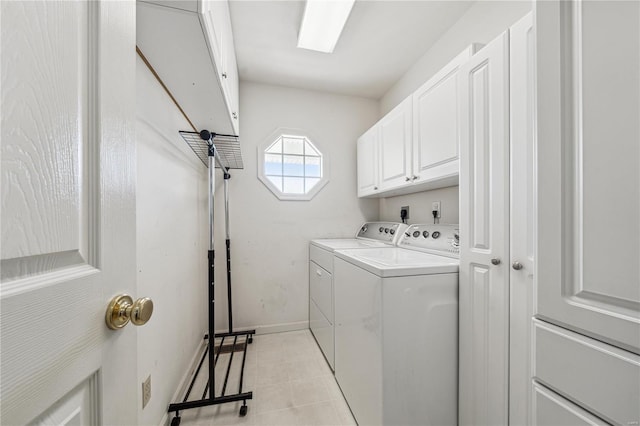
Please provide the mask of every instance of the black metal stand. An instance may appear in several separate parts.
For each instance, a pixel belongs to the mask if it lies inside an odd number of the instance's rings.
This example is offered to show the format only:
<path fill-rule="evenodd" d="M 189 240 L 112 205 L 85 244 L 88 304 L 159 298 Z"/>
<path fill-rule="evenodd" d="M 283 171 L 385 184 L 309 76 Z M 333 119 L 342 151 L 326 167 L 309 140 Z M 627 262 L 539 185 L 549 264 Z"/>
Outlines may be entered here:
<path fill-rule="evenodd" d="M 209 176 L 209 183 L 210 237 L 208 255 L 208 332 L 203 338 L 208 341 L 182 402 L 169 404 L 168 412 L 176 412 L 170 424 L 176 426 L 181 422 L 180 411 L 190 409 L 239 401 L 244 401 L 239 411 L 240 416 L 246 415 L 248 409 L 246 401 L 252 398 L 252 392 L 243 392 L 244 369 L 248 345 L 252 343 L 255 330 L 233 331 L 232 314 L 231 279 L 231 262 L 229 230 L 228 193 L 229 167 L 224 165 L 217 154 L 217 150 L 214 144 L 215 135 L 203 129 L 199 136 L 207 145 Z M 214 204 L 215 172 L 215 162 L 223 170 L 224 176 L 226 242 L 227 285 L 228 321 L 228 333 L 215 333 L 215 265 L 213 208 Z M 225 349 L 229 349 L 229 358 L 220 395 L 215 396 L 215 368 L 220 355 Z M 242 359 L 237 393 L 228 395 L 226 393 L 235 352 L 242 351 Z M 208 362 L 208 379 L 201 399 L 188 401 L 206 358 Z M 191 132 L 180 132 L 192 149 L 198 154 L 192 143 L 193 139 Z M 226 339 L 232 339 L 230 347 L 224 345 Z M 216 349 L 215 338 L 220 338 L 219 344 Z M 226 137 L 233 137 L 228 135 L 220 135 Z M 185 135 L 189 135 L 189 141 Z"/>

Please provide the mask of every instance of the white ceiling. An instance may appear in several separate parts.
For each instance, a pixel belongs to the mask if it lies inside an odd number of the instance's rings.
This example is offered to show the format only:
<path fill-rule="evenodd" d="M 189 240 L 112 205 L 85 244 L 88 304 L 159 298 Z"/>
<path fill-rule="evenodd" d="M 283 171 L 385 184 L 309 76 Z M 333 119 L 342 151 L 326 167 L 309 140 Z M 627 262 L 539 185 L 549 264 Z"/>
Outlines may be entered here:
<path fill-rule="evenodd" d="M 386 93 L 393 85 L 471 5 L 472 1 L 373 1 L 357 0 L 335 50 L 331 55 L 297 48 L 297 36 L 304 8 L 304 1 L 283 1 L 279 0 L 245 1 L 230 1 L 232 25 L 240 78 L 244 80 L 360 96 L 377 99 Z"/>

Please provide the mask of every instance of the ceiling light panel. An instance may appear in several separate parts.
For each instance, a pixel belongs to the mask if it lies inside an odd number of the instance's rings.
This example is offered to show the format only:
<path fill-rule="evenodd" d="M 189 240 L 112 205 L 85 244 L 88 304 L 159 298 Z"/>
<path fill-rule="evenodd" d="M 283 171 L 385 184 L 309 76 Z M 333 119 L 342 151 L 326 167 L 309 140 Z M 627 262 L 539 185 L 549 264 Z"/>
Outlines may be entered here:
<path fill-rule="evenodd" d="M 307 0 L 298 38 L 298 42 L 297 47 L 327 53 L 333 52 L 356 0 Z"/>

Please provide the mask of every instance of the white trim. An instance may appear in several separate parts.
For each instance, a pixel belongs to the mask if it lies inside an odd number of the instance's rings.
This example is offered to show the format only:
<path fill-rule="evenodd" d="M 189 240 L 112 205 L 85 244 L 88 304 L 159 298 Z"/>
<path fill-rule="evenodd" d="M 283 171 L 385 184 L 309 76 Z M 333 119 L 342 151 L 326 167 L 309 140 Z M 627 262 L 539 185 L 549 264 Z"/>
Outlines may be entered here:
<path fill-rule="evenodd" d="M 197 366 L 200 358 L 206 345 L 205 340 L 201 339 L 194 352 L 193 356 L 188 365 L 188 368 L 179 382 L 179 384 L 171 398 L 172 399 L 166 403 L 169 404 L 181 400 Z M 159 426 L 169 426 L 169 412 L 166 411 L 160 421 Z M 206 335 L 206 331 L 202 331 L 202 336 Z"/>
<path fill-rule="evenodd" d="M 309 329 L 309 321 L 307 320 L 294 322 L 266 325 L 249 326 L 245 327 L 240 327 L 235 331 L 240 331 L 246 329 L 256 329 L 256 335 L 268 334 L 285 332 L 302 330 Z M 216 333 L 223 333 L 228 331 L 228 329 L 223 329 L 216 330 Z"/>
<path fill-rule="evenodd" d="M 284 128 L 280 127 L 273 131 L 257 148 L 257 163 L 258 167 L 257 176 L 260 181 L 280 200 L 285 201 L 309 201 L 315 197 L 329 181 L 330 173 L 330 161 L 328 156 L 315 137 L 308 132 L 298 129 Z M 308 192 L 304 194 L 290 194 L 284 193 L 275 186 L 272 183 L 265 174 L 264 167 L 264 156 L 268 148 L 279 138 L 284 135 L 291 136 L 303 137 L 307 139 L 321 155 L 322 167 L 322 175 L 318 183 Z"/>

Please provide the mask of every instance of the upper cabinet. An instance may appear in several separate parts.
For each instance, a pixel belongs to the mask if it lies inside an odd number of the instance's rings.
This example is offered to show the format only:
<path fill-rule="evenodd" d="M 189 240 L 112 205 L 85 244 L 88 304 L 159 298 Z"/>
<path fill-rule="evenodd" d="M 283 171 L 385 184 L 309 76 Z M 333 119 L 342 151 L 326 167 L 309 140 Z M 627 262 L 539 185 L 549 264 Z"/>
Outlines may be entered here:
<path fill-rule="evenodd" d="M 379 191 L 378 180 L 378 128 L 372 128 L 360 137 L 357 142 L 357 169 L 358 197 L 363 197 L 373 195 Z"/>
<path fill-rule="evenodd" d="M 409 97 L 390 112 L 379 122 L 377 126 L 379 134 L 379 157 L 378 161 L 379 167 L 379 187 L 381 191 L 398 187 L 402 185 L 406 182 L 410 182 L 412 177 L 411 171 L 412 130 L 411 125 L 412 121 L 411 117 L 412 113 L 412 99 Z"/>
<path fill-rule="evenodd" d="M 379 146 L 379 157 L 375 164 L 367 164 L 370 148 L 366 152 L 362 152 L 358 143 L 358 167 L 375 168 L 375 173 L 367 173 L 366 177 L 378 176 L 373 185 L 369 182 L 365 185 L 358 181 L 359 197 L 367 196 L 376 197 L 397 195 L 456 185 L 458 184 L 459 166 L 458 142 L 459 136 L 458 97 L 458 70 L 475 52 L 477 45 L 472 45 L 467 48 L 415 92 L 385 116 L 364 135 L 376 133 L 376 142 Z M 372 190 L 362 192 L 363 185 Z"/>
<path fill-rule="evenodd" d="M 459 156 L 458 73 L 460 66 L 468 61 L 473 52 L 471 47 L 464 51 L 415 92 L 412 97 L 413 101 L 413 125 L 414 129 L 413 154 L 413 169 L 415 180 L 428 181 L 444 177 L 459 175 Z"/>
<path fill-rule="evenodd" d="M 195 126 L 197 130 L 207 129 L 217 133 L 239 135 L 239 82 L 228 1 L 201 0 L 185 1 L 155 0 L 154 1 L 137 1 L 137 46 L 144 55 Z"/>

